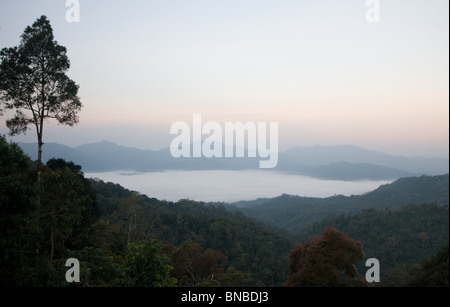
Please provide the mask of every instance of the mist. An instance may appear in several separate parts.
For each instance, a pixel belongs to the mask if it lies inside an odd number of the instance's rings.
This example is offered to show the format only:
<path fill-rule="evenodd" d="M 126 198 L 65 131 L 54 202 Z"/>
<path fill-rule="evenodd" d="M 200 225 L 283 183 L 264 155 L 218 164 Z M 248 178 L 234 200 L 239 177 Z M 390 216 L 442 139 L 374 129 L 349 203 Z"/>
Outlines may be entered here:
<path fill-rule="evenodd" d="M 85 173 L 86 177 L 97 178 L 107 182 L 117 183 L 131 190 L 139 192 L 153 198 L 170 201 L 177 201 L 181 199 L 189 199 L 198 201 L 233 202 L 244 200 L 253 200 L 259 198 L 274 197 L 286 194 L 310 197 L 326 197 L 336 195 L 360 195 L 373 190 L 384 184 L 392 182 L 383 180 L 379 181 L 354 181 L 322 180 L 299 175 L 292 175 L 279 172 L 266 172 L 259 170 L 238 171 L 218 170 L 210 171 L 178 171 L 148 172 L 142 173 L 126 171 L 95 173 Z"/>

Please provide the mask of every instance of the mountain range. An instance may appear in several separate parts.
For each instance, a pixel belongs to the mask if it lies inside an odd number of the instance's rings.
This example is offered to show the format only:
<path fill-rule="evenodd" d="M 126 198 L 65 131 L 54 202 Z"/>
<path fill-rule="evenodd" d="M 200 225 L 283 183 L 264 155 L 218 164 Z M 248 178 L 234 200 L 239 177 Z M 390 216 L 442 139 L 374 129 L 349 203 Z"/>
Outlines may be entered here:
<path fill-rule="evenodd" d="M 286 194 L 273 198 L 266 198 L 249 201 L 242 201 L 231 204 L 229 206 L 249 217 L 263 221 L 268 224 L 297 234 L 307 227 L 329 216 L 360 212 L 365 209 L 391 209 L 410 204 L 433 203 L 440 205 L 449 205 L 449 173 L 443 175 L 400 178 L 389 184 L 382 185 L 378 188 L 365 194 L 348 196 L 339 195 L 323 198 L 304 197 Z"/>
<path fill-rule="evenodd" d="M 279 154 L 277 167 L 271 170 L 293 173 L 322 179 L 345 180 L 393 180 L 403 177 L 423 175 L 438 175 L 448 173 L 449 169 L 449 159 L 420 157 L 401 157 L 364 149 L 353 145 L 343 145 L 339 146 L 327 146 L 295 147 Z M 155 151 L 122 146 L 108 141 L 102 141 L 73 147 L 55 143 L 46 143 L 43 148 L 43 163 L 52 158 L 60 158 L 73 162 L 82 166 L 84 172 L 103 172 L 125 170 L 142 172 L 172 170 L 235 170 L 258 169 L 260 158 L 173 158 L 169 148 Z M 32 160 L 37 160 L 37 143 L 17 143 Z"/>

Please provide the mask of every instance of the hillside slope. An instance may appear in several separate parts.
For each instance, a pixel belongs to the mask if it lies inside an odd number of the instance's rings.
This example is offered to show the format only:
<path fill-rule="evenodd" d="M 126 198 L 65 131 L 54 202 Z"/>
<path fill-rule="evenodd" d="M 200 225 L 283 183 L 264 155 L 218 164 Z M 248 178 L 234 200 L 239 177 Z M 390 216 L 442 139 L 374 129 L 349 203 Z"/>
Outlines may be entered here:
<path fill-rule="evenodd" d="M 287 195 L 269 199 L 261 199 L 253 201 L 246 201 L 233 204 L 234 208 L 245 215 L 265 222 L 271 225 L 294 233 L 298 233 L 303 229 L 310 226 L 314 223 L 331 215 L 336 215 L 345 213 L 358 212 L 370 208 L 393 208 L 412 203 L 435 202 L 439 204 L 449 204 L 449 174 L 436 176 L 426 176 L 402 178 L 397 180 L 390 184 L 384 185 L 373 191 L 363 195 L 349 196 L 336 196 L 325 198 L 312 198 Z"/>
<path fill-rule="evenodd" d="M 430 203 L 405 205 L 395 209 L 367 209 L 355 214 L 344 214 L 337 216 L 332 216 L 315 224 L 303 232 L 301 241 L 307 241 L 314 237 L 319 237 L 324 229 L 330 226 L 340 230 L 353 239 L 362 242 L 366 258 L 377 258 L 380 263 L 380 277 L 382 286 L 404 286 L 408 279 L 408 275 L 413 272 L 412 266 L 432 256 L 449 243 L 449 206 Z M 363 263 L 359 268 L 363 269 Z"/>

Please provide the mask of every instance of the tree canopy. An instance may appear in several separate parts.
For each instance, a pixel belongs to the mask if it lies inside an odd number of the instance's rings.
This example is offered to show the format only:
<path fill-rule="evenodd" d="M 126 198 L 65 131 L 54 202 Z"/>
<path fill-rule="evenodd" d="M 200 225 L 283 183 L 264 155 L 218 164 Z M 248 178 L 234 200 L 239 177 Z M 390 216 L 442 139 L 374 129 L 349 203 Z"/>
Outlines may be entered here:
<path fill-rule="evenodd" d="M 35 126 L 38 143 L 38 168 L 41 163 L 44 123 L 50 119 L 55 119 L 59 124 L 72 126 L 78 123 L 77 113 L 81 110 L 82 106 L 78 93 L 79 86 L 65 74 L 70 67 L 66 47 L 60 45 L 54 39 L 53 30 L 47 17 L 43 15 L 24 30 L 19 46 L 8 48 L 3 48 L 0 53 L 0 104 L 0 115 L 2 109 L 15 110 L 14 116 L 6 121 L 11 135 L 26 133 L 30 125 Z"/>
<path fill-rule="evenodd" d="M 291 253 L 290 258 L 290 273 L 285 286 L 306 287 L 322 287 L 361 286 L 369 285 L 357 271 L 355 263 L 364 259 L 365 256 L 362 247 L 362 243 L 354 240 L 348 237 L 343 233 L 331 227 L 323 231 L 322 236 L 297 246 Z"/>

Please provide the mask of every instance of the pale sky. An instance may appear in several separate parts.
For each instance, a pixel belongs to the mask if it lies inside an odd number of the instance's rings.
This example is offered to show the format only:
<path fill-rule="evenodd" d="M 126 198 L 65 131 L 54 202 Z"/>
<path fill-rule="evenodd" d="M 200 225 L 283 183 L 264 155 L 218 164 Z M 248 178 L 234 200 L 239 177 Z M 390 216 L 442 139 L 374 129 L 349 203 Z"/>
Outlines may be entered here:
<path fill-rule="evenodd" d="M 201 114 L 204 121 L 228 122 L 253 121 L 279 122 L 279 146 L 281 150 L 296 146 L 351 144 L 396 155 L 442 157 L 449 157 L 449 0 L 380 0 L 380 21 L 369 23 L 366 18 L 367 8 L 365 0 L 130 0 L 80 0 L 80 22 L 67 23 L 65 0 L 0 0 L 0 48 L 17 46 L 24 29 L 44 14 L 50 20 L 57 42 L 67 48 L 71 66 L 68 74 L 80 87 L 79 95 L 83 104 L 78 126 L 70 127 L 47 124 L 43 142 L 56 142 L 70 146 L 105 140 L 144 149 L 160 149 L 169 146 L 174 136 L 169 133 L 171 124 L 180 121 L 191 123 L 193 114 Z M 35 130 L 30 130 L 26 136 L 16 136 L 11 140 L 35 142 Z M 0 120 L 0 134 L 7 134 L 4 115 Z"/>

